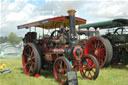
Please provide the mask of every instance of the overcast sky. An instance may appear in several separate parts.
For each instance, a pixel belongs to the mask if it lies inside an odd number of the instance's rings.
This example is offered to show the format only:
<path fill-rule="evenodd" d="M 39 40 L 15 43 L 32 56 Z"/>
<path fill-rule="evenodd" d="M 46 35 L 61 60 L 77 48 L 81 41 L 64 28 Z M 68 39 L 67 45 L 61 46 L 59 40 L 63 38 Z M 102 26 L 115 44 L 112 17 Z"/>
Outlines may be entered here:
<path fill-rule="evenodd" d="M 7 35 L 11 32 L 15 32 L 18 36 L 22 36 L 29 30 L 17 30 L 17 26 L 26 23 L 31 22 L 48 18 L 50 18 L 63 15 L 67 15 L 67 10 L 71 9 L 75 9 L 77 11 L 76 16 L 83 18 L 87 20 L 87 23 L 102 21 L 107 20 L 119 18 L 127 18 L 128 20 L 128 0 L 0 0 L 0 36 L 9 36 Z"/>

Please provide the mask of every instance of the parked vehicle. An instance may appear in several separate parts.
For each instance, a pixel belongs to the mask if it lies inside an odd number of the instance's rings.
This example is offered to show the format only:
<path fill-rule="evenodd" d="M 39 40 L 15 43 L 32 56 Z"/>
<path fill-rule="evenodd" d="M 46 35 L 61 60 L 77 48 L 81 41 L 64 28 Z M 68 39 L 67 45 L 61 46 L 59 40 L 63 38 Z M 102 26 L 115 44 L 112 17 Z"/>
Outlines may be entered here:
<path fill-rule="evenodd" d="M 107 21 L 95 23 L 82 25 L 79 26 L 79 29 L 83 29 L 84 28 L 89 29 L 90 27 L 94 27 L 96 31 L 97 27 L 98 28 L 101 30 L 102 29 L 108 29 L 106 34 L 99 36 L 95 36 L 90 38 L 87 42 L 85 48 L 85 52 L 86 56 L 88 54 L 93 54 L 91 55 L 95 56 L 99 63 L 100 68 L 101 67 L 109 65 L 111 62 L 114 63 L 116 63 L 121 62 L 125 64 L 128 63 L 128 19 L 116 19 L 108 21 Z"/>
<path fill-rule="evenodd" d="M 99 66 L 97 61 L 95 57 L 89 54 L 90 55 L 85 55 L 84 52 L 84 50 L 79 43 L 76 42 L 78 41 L 76 35 L 75 25 L 85 24 L 86 22 L 86 20 L 81 18 L 75 17 L 75 10 L 69 10 L 68 12 L 69 16 L 63 16 L 47 19 L 30 23 L 18 26 L 18 30 L 19 29 L 25 28 L 28 29 L 32 27 L 38 27 L 42 28 L 43 32 L 43 38 L 41 39 L 37 39 L 37 32 L 28 32 L 25 36 L 23 40 L 24 42 L 24 48 L 22 56 L 22 62 L 25 74 L 32 76 L 30 75 L 40 74 L 38 73 L 42 70 L 40 69 L 46 69 L 54 72 L 55 79 L 56 79 L 59 84 L 63 84 L 67 83 L 68 79 L 67 76 L 67 72 L 72 70 L 79 71 L 84 79 L 96 79 L 99 73 Z M 55 30 L 51 33 L 50 37 L 49 35 L 45 35 L 45 33 L 44 29 L 49 30 Z"/>

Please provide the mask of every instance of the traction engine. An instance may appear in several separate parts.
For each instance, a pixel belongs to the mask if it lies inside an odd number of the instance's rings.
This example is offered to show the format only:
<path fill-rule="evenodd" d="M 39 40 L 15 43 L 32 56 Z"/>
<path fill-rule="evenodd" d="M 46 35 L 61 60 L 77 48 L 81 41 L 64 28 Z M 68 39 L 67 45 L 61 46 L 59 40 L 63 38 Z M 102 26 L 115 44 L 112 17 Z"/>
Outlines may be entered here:
<path fill-rule="evenodd" d="M 22 61 L 25 74 L 32 76 L 36 74 L 40 74 L 38 73 L 43 69 L 50 71 L 53 71 L 54 73 L 55 78 L 59 84 L 66 84 L 68 80 L 67 76 L 67 72 L 72 70 L 79 71 L 83 78 L 86 79 L 95 80 L 97 77 L 99 73 L 99 66 L 97 61 L 95 57 L 89 54 L 90 55 L 86 55 L 85 56 L 83 47 L 78 43 L 75 27 L 75 25 L 84 24 L 86 23 L 86 20 L 76 17 L 75 16 L 75 10 L 69 10 L 68 12 L 69 16 L 64 16 L 53 18 L 48 19 L 30 23 L 18 26 L 18 29 L 34 27 L 39 27 L 45 29 L 56 29 L 52 32 L 50 36 L 45 36 L 41 39 L 37 39 L 37 33 L 35 32 L 28 32 L 23 40 L 24 42 L 24 48 L 22 56 Z M 60 28 L 58 29 L 55 28 Z"/>
<path fill-rule="evenodd" d="M 126 64 L 128 64 L 128 19 L 114 19 L 112 20 L 100 22 L 89 24 L 87 24 L 79 26 L 79 29 L 85 28 L 88 29 L 92 27 L 96 28 L 94 29 L 96 30 L 98 28 L 105 30 L 102 32 L 106 32 L 105 31 L 106 28 L 108 32 L 104 33 L 104 34 L 105 35 L 91 37 L 87 42 L 85 48 L 85 54 L 91 54 L 95 56 L 98 61 L 100 67 L 108 66 L 110 63 L 115 64 L 121 63 Z"/>

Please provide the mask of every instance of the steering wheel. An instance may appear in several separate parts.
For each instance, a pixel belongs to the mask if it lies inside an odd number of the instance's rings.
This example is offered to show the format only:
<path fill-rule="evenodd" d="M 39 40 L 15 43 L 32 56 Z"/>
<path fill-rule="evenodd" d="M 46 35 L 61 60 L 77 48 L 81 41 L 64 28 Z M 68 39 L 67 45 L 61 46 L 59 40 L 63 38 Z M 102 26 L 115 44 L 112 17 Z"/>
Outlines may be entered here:
<path fill-rule="evenodd" d="M 124 28 L 118 28 L 114 31 L 114 34 L 120 35 L 123 34 L 123 30 L 124 30 Z M 122 30 L 120 31 L 120 30 Z M 119 33 L 120 32 L 120 33 Z"/>
<path fill-rule="evenodd" d="M 51 34 L 50 38 L 55 38 L 59 37 L 60 33 L 60 31 L 58 30 L 54 30 Z"/>

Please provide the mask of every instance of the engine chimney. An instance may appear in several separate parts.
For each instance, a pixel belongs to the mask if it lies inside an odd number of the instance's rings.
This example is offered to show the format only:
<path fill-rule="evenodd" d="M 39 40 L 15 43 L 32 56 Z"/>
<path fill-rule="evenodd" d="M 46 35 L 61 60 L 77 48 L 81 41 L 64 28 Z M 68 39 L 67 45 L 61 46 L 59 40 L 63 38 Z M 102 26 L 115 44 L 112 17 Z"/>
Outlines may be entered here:
<path fill-rule="evenodd" d="M 69 17 L 69 21 L 70 33 L 70 39 L 72 40 L 76 39 L 76 35 L 75 26 L 75 15 L 76 11 L 74 10 L 68 10 Z"/>

